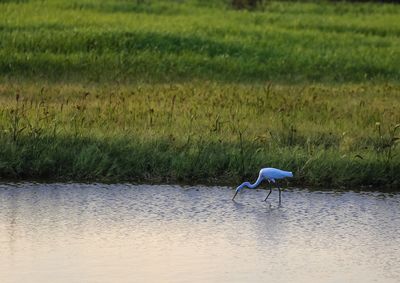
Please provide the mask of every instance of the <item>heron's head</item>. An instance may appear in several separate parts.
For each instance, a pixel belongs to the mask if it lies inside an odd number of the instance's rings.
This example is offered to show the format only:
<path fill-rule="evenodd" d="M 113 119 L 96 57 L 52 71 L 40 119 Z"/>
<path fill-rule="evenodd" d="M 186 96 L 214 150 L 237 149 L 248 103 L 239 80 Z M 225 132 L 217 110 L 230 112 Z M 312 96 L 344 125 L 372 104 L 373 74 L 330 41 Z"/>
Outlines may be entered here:
<path fill-rule="evenodd" d="M 235 193 L 232 199 L 233 200 L 234 200 L 237 194 L 245 187 L 245 183 L 242 184 L 236 188 Z"/>

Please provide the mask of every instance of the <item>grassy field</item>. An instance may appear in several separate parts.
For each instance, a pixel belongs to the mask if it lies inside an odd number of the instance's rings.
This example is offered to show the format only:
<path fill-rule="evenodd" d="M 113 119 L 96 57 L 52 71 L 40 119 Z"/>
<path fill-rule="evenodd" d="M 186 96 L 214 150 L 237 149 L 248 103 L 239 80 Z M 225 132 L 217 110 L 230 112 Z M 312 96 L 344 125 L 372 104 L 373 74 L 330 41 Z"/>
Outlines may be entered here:
<path fill-rule="evenodd" d="M 400 81 L 400 27 L 398 17 L 400 10 L 399 5 L 357 4 L 272 3 L 265 6 L 264 11 L 252 12 L 230 10 L 222 1 L 143 1 L 139 6 L 135 0 L 59 0 L 41 1 L 7 1 L 0 5 L 0 75 L 6 78 L 81 81 L 155 82 L 184 81 L 190 79 L 201 79 L 234 82 L 264 82 L 268 80 L 278 81 L 284 84 L 307 81 L 331 82 Z"/>
<path fill-rule="evenodd" d="M 222 1 L 130 1 L 124 0 L 96 1 L 92 0 L 78 1 L 55 0 L 51 1 L 0 1 L 0 174 L 1 178 L 161 182 L 177 182 L 233 184 L 247 178 L 255 178 L 260 167 L 274 166 L 294 171 L 296 177 L 292 184 L 352 187 L 366 185 L 400 187 L 400 150 L 398 144 L 400 132 L 400 28 L 398 21 L 400 6 L 387 4 L 305 3 L 271 2 L 254 12 L 232 10 Z"/>

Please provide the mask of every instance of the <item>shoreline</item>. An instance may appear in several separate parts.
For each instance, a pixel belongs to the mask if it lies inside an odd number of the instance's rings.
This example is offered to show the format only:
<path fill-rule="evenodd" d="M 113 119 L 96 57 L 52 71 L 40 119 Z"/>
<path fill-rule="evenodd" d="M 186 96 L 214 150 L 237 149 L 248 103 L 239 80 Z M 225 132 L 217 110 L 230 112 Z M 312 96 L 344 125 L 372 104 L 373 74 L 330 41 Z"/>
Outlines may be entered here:
<path fill-rule="evenodd" d="M 213 187 L 224 188 L 230 188 L 233 192 L 240 183 L 233 183 L 219 182 L 213 183 L 210 181 L 179 181 L 171 180 L 168 182 L 158 180 L 156 181 L 152 179 L 146 180 L 124 180 L 118 181 L 114 180 L 94 179 L 71 179 L 59 178 L 37 179 L 33 178 L 29 179 L 14 179 L 0 178 L 0 185 L 13 185 L 36 184 L 77 184 L 94 185 L 92 184 L 101 185 L 120 185 L 141 186 L 145 185 L 152 186 L 177 186 L 182 188 L 195 187 L 200 189 Z M 282 191 L 289 190 L 296 190 L 319 191 L 323 192 L 327 191 L 338 192 L 355 192 L 359 193 L 364 192 L 391 193 L 398 193 L 400 192 L 399 188 L 393 185 L 389 186 L 381 185 L 383 186 L 363 185 L 350 187 L 338 186 L 327 187 L 321 186 L 315 186 L 304 184 L 299 184 L 295 182 L 288 182 L 289 184 L 281 187 Z M 269 190 L 269 184 L 265 183 L 253 190 Z M 273 191 L 277 186 L 272 186 Z"/>
<path fill-rule="evenodd" d="M 297 179 L 295 185 L 318 187 L 324 186 L 353 188 L 363 186 L 400 187 L 400 150 L 398 136 L 400 132 L 399 107 L 400 88 L 396 86 L 378 85 L 368 89 L 360 85 L 343 85 L 338 88 L 313 86 L 252 85 L 188 82 L 184 84 L 119 86 L 107 84 L 89 88 L 83 85 L 60 85 L 22 84 L 17 87 L 4 87 L 0 92 L 0 177 L 14 179 L 57 179 L 156 182 L 176 182 L 234 184 L 255 179 L 260 168 L 273 167 L 295 172 Z"/>

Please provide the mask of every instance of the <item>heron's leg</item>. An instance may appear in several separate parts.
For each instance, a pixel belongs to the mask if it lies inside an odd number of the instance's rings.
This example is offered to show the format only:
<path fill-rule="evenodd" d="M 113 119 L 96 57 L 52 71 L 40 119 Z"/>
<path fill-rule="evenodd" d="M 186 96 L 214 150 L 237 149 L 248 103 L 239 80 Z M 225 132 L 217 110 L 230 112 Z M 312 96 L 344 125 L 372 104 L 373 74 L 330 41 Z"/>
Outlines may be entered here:
<path fill-rule="evenodd" d="M 281 204 L 281 191 L 280 187 L 278 187 L 279 193 L 279 204 Z"/>
<path fill-rule="evenodd" d="M 266 201 L 271 193 L 272 191 L 272 187 L 270 187 L 270 190 L 267 196 L 264 201 Z"/>

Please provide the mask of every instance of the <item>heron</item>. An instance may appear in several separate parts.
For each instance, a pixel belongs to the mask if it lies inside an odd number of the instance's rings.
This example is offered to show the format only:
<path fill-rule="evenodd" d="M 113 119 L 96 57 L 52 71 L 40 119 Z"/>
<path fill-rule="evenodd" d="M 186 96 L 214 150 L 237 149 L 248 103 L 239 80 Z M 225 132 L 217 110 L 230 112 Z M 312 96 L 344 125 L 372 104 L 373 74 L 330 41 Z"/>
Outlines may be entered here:
<path fill-rule="evenodd" d="M 289 178 L 293 177 L 293 173 L 288 171 L 284 171 L 279 169 L 273 168 L 264 168 L 260 170 L 258 178 L 254 184 L 248 183 L 250 182 L 245 182 L 240 185 L 236 189 L 235 195 L 233 196 L 232 200 L 234 200 L 236 196 L 243 188 L 247 187 L 251 189 L 253 189 L 257 187 L 263 180 L 267 180 L 270 183 L 276 184 L 276 180 L 280 179 Z M 279 191 L 279 204 L 281 201 L 281 190 L 277 185 L 277 187 Z M 272 186 L 267 196 L 264 200 L 265 201 L 267 200 L 272 191 Z"/>

